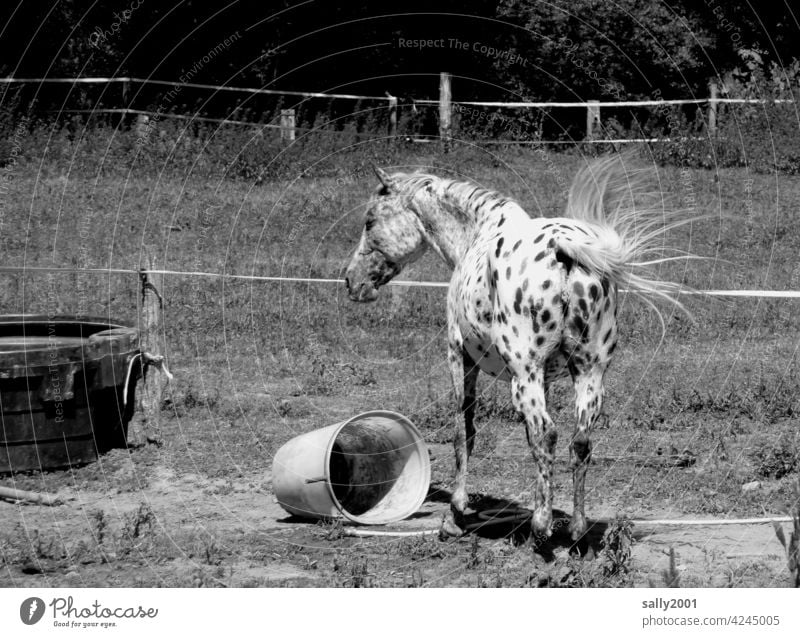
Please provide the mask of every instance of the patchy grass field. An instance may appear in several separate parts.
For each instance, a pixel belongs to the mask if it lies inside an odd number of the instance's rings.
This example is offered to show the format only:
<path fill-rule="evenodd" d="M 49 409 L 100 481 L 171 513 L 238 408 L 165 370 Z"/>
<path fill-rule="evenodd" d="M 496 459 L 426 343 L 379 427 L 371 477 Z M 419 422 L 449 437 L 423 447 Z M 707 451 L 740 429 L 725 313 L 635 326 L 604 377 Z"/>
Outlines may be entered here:
<path fill-rule="evenodd" d="M 770 526 L 656 530 L 635 524 L 630 561 L 612 522 L 604 545 L 601 525 L 590 542 L 596 559 L 574 557 L 563 538 L 535 551 L 523 530 L 500 527 L 445 544 L 433 538 L 348 538 L 337 524 L 313 524 L 291 519 L 272 501 L 270 468 L 274 451 L 293 436 L 374 408 L 406 413 L 423 431 L 432 453 L 433 488 L 421 516 L 397 528 L 435 528 L 448 500 L 453 463 L 450 445 L 454 420 L 445 357 L 443 290 L 388 287 L 375 305 L 352 305 L 340 287 L 316 284 L 246 282 L 170 275 L 164 285 L 166 336 L 175 382 L 163 409 L 165 445 L 110 452 L 97 463 L 72 470 L 3 477 L 4 486 L 57 492 L 73 498 L 66 506 L 47 508 L 0 503 L 0 582 L 12 586 L 526 586 L 784 586 L 790 582 L 780 547 Z M 585 157 L 513 150 L 496 156 L 468 149 L 441 156 L 427 148 L 394 150 L 383 159 L 381 149 L 319 150 L 298 170 L 295 164 L 256 183 L 202 169 L 203 162 L 171 161 L 146 169 L 108 152 L 95 156 L 67 138 L 18 166 L 5 201 L 2 238 L 4 265 L 137 268 L 145 245 L 154 248 L 159 265 L 172 270 L 339 278 L 360 232 L 363 205 L 374 186 L 368 162 L 459 175 L 515 197 L 534 215 L 558 215 L 565 203 L 563 188 Z M 669 314 L 664 339 L 657 316 L 632 299 L 623 303 L 619 352 L 607 376 L 606 418 L 595 434 L 595 460 L 587 480 L 587 514 L 607 518 L 747 517 L 787 512 L 800 465 L 797 301 L 691 298 L 687 302 L 697 322 Z M 703 171 L 662 168 L 658 173 L 666 195 L 716 216 L 674 233 L 669 242 L 710 259 L 662 269 L 662 275 L 698 288 L 800 289 L 799 178 L 747 174 L 744 170 Z M 523 430 L 510 406 L 507 387 L 482 376 L 478 442 L 470 467 L 469 487 L 474 508 L 528 501 L 532 471 Z M 135 320 L 138 282 L 133 274 L 25 274 L 0 277 L 2 312 L 75 312 Z M 555 387 L 549 401 L 561 435 L 556 480 L 556 507 L 570 512 L 571 485 L 566 442 L 572 426 L 570 388 Z M 430 254 L 402 275 L 411 280 L 447 280 L 445 267 Z M 676 452 L 692 459 L 674 467 L 665 459 Z"/>

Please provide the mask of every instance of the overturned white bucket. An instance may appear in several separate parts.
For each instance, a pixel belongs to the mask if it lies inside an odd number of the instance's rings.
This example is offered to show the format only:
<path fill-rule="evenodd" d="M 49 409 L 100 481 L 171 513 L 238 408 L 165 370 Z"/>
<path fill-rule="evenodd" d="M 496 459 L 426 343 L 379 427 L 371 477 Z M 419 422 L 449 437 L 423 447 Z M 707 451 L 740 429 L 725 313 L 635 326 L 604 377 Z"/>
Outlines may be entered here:
<path fill-rule="evenodd" d="M 303 517 L 322 518 L 342 517 L 359 524 L 384 524 L 404 519 L 418 510 L 427 495 L 430 482 L 430 463 L 427 449 L 421 435 L 414 425 L 402 415 L 388 411 L 371 411 L 356 416 L 346 421 L 298 436 L 281 447 L 274 457 L 272 479 L 273 489 L 279 503 L 289 513 Z"/>

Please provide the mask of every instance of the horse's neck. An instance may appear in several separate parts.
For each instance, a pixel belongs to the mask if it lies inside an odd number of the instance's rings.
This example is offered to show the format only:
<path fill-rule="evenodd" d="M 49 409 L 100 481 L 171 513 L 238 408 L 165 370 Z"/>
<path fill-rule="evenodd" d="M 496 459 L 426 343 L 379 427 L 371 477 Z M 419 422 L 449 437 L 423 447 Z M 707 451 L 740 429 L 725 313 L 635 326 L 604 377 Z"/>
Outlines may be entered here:
<path fill-rule="evenodd" d="M 420 217 L 429 242 L 435 250 L 451 268 L 455 268 L 461 261 L 479 225 L 483 223 L 489 213 L 486 204 L 480 205 L 469 197 L 468 184 L 458 184 L 454 187 L 446 187 L 453 182 L 443 181 L 430 190 L 423 190 L 417 203 Z"/>

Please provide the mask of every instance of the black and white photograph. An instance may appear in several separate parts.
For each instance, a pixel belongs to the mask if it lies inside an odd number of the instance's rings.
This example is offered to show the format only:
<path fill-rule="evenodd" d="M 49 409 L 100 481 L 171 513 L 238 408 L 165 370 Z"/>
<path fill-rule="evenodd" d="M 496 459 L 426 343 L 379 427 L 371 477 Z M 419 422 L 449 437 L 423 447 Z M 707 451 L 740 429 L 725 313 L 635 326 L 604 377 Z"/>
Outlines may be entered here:
<path fill-rule="evenodd" d="M 30 626 L 151 630 L 158 608 L 79 595 L 80 589 L 183 589 L 189 603 L 203 589 L 628 589 L 630 635 L 660 629 L 784 634 L 798 611 L 763 601 L 800 585 L 800 13 L 794 2 L 737 0 L 434 0 L 393 4 L 371 0 L 10 0 L 0 10 L 0 585 L 18 592 L 0 619 L 3 634 L 28 634 Z M 751 589 L 754 604 L 712 614 L 696 595 L 671 589 Z M 447 595 L 441 608 L 469 631 L 471 611 Z M 343 607 L 330 630 L 360 623 Z M 414 613 L 396 590 L 394 614 Z M 549 598 L 529 590 L 531 608 Z M 293 609 L 301 623 L 316 611 Z"/>

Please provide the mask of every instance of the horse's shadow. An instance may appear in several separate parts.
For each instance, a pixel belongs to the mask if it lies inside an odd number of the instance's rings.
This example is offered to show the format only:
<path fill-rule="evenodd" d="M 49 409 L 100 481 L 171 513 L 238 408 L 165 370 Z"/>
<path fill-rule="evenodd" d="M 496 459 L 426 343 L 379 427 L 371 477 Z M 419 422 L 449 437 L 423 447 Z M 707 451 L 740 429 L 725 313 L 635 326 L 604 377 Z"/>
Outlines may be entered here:
<path fill-rule="evenodd" d="M 595 554 L 600 550 L 602 539 L 608 526 L 604 521 L 589 521 L 589 527 L 583 537 L 576 541 L 571 538 L 569 527 L 571 517 L 566 513 L 557 509 L 553 509 L 553 532 L 551 537 L 543 538 L 533 533 L 530 522 L 530 511 L 518 502 L 483 494 L 470 494 L 469 507 L 473 512 L 464 515 L 464 524 L 467 534 L 489 539 L 509 539 L 515 546 L 530 546 L 547 561 L 554 559 L 554 550 L 558 548 L 566 548 L 571 552 L 584 556 L 588 554 Z M 451 494 L 443 488 L 431 486 L 427 501 L 449 503 Z"/>

